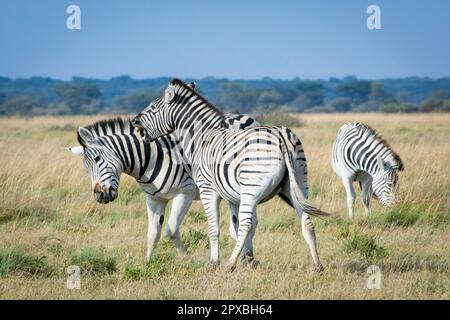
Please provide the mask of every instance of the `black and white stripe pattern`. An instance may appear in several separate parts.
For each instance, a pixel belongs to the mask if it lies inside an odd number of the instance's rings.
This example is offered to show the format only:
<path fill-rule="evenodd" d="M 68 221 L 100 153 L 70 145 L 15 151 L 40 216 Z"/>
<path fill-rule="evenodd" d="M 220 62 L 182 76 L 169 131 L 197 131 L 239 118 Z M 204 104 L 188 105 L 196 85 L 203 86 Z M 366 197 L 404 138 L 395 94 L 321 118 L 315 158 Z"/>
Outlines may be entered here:
<path fill-rule="evenodd" d="M 256 206 L 278 193 L 293 204 L 302 222 L 302 232 L 310 248 L 315 266 L 321 267 L 317 252 L 314 228 L 308 214 L 315 215 L 328 215 L 307 203 L 306 160 L 300 140 L 286 127 L 262 127 L 250 128 L 240 131 L 234 131 L 221 128 L 224 117 L 215 107 L 179 79 L 173 79 L 165 92 L 165 96 L 154 100 L 151 105 L 133 119 L 133 124 L 145 130 L 149 139 L 155 139 L 168 134 L 173 134 L 180 143 L 183 153 L 183 159 L 192 169 L 192 174 L 200 192 L 200 196 L 208 218 L 208 228 L 211 246 L 211 262 L 219 263 L 218 241 L 219 237 L 219 199 L 225 199 L 231 206 L 232 221 L 235 222 L 236 244 L 229 261 L 229 266 L 234 267 L 243 247 L 251 260 L 253 256 L 252 240 L 257 225 Z"/>
<path fill-rule="evenodd" d="M 94 197 L 99 203 L 107 203 L 114 200 L 118 195 L 120 176 L 123 172 L 135 178 L 141 188 L 147 195 L 148 223 L 148 244 L 147 259 L 149 259 L 152 251 L 160 237 L 166 204 L 173 198 L 172 210 L 166 229 L 167 235 L 172 239 L 179 250 L 185 252 L 186 250 L 180 239 L 179 232 L 179 227 L 193 200 L 198 198 L 198 189 L 181 159 L 178 153 L 176 140 L 169 136 L 158 139 L 152 142 L 143 139 L 138 129 L 131 125 L 130 119 L 122 118 L 118 118 L 96 122 L 92 125 L 79 129 L 77 137 L 81 146 L 71 148 L 72 152 L 83 154 L 83 164 L 91 178 Z M 230 114 L 225 117 L 222 125 L 227 128 L 240 131 L 241 126 L 255 126 L 259 124 L 249 116 Z"/>
<path fill-rule="evenodd" d="M 392 205 L 394 202 L 394 189 L 398 179 L 398 172 L 404 169 L 403 163 L 398 154 L 394 152 L 387 142 L 374 130 L 366 124 L 353 122 L 344 125 L 340 128 L 332 150 L 332 166 L 337 175 L 341 178 L 346 190 L 349 216 L 354 217 L 353 208 L 355 197 L 355 192 L 353 186 L 353 181 L 358 181 L 361 188 L 361 196 L 367 215 L 369 212 L 370 200 L 373 194 L 378 198 L 381 204 L 386 205 Z"/>

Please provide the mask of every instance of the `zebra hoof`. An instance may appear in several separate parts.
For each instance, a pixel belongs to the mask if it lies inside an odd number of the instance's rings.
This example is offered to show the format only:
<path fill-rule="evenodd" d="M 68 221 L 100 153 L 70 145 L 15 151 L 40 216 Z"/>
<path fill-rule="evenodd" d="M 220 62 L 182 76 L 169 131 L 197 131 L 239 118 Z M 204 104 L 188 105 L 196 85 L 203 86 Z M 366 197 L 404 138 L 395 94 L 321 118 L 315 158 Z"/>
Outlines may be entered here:
<path fill-rule="evenodd" d="M 322 264 L 318 264 L 320 265 L 314 265 L 312 269 L 312 272 L 321 274 L 324 270 L 324 268 Z"/>
<path fill-rule="evenodd" d="M 261 265 L 260 261 L 255 259 L 252 257 L 246 257 L 245 259 L 244 257 L 243 264 L 247 267 L 248 267 L 252 269 L 256 269 Z"/>
<path fill-rule="evenodd" d="M 248 266 L 252 269 L 257 269 L 261 264 L 259 260 L 254 259 L 250 262 L 249 262 Z"/>
<path fill-rule="evenodd" d="M 226 269 L 228 272 L 232 272 L 236 270 L 236 264 L 231 262 L 228 262 L 226 265 Z"/>
<path fill-rule="evenodd" d="M 207 268 L 214 271 L 217 270 L 220 264 L 219 261 L 211 261 L 207 264 Z"/>

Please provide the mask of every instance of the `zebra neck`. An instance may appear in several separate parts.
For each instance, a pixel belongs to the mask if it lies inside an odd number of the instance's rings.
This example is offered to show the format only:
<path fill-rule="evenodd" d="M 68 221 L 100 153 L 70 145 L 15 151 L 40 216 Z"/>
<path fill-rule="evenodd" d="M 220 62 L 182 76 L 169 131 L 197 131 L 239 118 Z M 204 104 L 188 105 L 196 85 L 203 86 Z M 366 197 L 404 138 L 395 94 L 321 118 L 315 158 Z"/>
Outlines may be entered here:
<path fill-rule="evenodd" d="M 126 174 L 138 179 L 145 173 L 145 169 L 150 161 L 151 155 L 152 154 L 149 142 L 144 141 L 141 137 L 134 134 L 129 134 L 121 133 L 118 134 L 102 137 L 103 143 L 114 155 L 116 166 L 120 167 L 121 171 Z"/>
<path fill-rule="evenodd" d="M 374 153 L 371 158 L 370 161 L 365 162 L 363 167 L 361 169 L 366 172 L 368 173 L 373 177 L 379 174 L 382 169 L 378 165 L 376 157 L 379 155 L 383 161 L 384 162 L 389 161 L 393 161 L 393 156 L 389 149 L 387 148 L 383 148 L 383 149 L 378 152 L 380 153 Z"/>
<path fill-rule="evenodd" d="M 211 129 L 221 128 L 225 117 L 216 109 L 206 104 L 201 104 L 196 107 L 187 108 L 185 111 L 179 113 L 179 117 L 176 122 L 176 128 L 174 134 L 175 138 L 179 141 L 182 149 L 183 158 L 192 165 L 193 158 L 196 152 L 201 150 L 202 141 L 206 140 L 208 136 L 212 134 Z"/>

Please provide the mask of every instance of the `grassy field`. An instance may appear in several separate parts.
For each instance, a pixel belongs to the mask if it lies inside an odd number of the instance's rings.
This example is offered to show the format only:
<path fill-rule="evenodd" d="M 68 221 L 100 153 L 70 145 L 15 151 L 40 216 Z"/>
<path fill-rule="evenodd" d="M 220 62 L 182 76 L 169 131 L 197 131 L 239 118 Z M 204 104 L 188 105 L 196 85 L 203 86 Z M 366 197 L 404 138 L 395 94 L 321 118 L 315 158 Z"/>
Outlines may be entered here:
<path fill-rule="evenodd" d="M 311 272 L 312 262 L 294 211 L 276 198 L 258 207 L 259 224 L 255 238 L 255 254 L 262 266 L 255 270 L 240 267 L 233 273 L 227 272 L 223 266 L 216 270 L 207 268 L 209 253 L 206 218 L 199 202 L 195 202 L 181 229 L 184 242 L 190 247 L 191 256 L 180 257 L 170 242 L 162 240 L 150 264 L 144 264 L 147 222 L 144 196 L 131 178 L 123 176 L 118 200 L 108 205 L 96 204 L 91 193 L 90 180 L 82 167 L 81 159 L 68 152 L 65 148 L 76 144 L 76 129 L 100 118 L 90 117 L 42 118 L 0 118 L 0 298 L 39 299 L 96 299 L 100 298 L 175 299 L 234 299 L 449 299 L 450 221 L 450 114 L 389 115 L 369 114 L 344 114 L 340 115 L 301 115 L 302 126 L 294 130 L 303 142 L 308 160 L 312 203 L 334 213 L 333 217 L 325 220 L 316 219 L 319 253 L 326 270 L 320 274 Z M 343 187 L 333 172 L 329 161 L 332 144 L 339 127 L 346 121 L 360 121 L 368 123 L 378 130 L 401 156 L 405 164 L 405 171 L 400 174 L 400 187 L 397 206 L 387 209 L 372 202 L 373 214 L 366 218 L 359 198 L 356 203 L 356 219 L 348 221 Z M 235 244 L 228 234 L 228 209 L 223 205 L 221 220 L 221 257 L 224 263 Z M 81 266 L 81 290 L 66 289 L 67 267 L 73 264 Z M 377 264 L 382 272 L 381 289 L 367 289 L 367 266 Z"/>

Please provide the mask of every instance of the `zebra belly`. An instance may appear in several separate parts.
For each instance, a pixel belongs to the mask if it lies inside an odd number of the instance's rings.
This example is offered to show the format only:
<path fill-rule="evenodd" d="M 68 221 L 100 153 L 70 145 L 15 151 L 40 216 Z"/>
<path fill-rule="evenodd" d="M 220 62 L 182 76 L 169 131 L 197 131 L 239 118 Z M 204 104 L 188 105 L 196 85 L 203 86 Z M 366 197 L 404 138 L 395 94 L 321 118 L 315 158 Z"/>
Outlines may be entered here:
<path fill-rule="evenodd" d="M 259 203 L 270 199 L 279 192 L 279 187 L 286 171 L 284 161 L 280 159 L 271 159 L 271 161 L 265 160 L 259 163 L 249 160 L 245 160 L 240 163 L 232 163 L 229 165 L 219 165 L 220 169 L 215 171 L 214 175 L 214 183 L 215 189 L 222 198 L 228 201 L 236 204 L 241 201 L 242 196 L 249 196 Z"/>
<path fill-rule="evenodd" d="M 145 193 L 165 199 L 171 200 L 175 194 L 182 193 L 191 194 L 195 199 L 199 199 L 198 193 L 198 189 L 193 179 L 185 172 L 180 171 L 183 172 L 173 176 L 166 176 L 161 173 L 156 178 L 152 183 L 139 183 L 140 187 Z"/>

